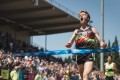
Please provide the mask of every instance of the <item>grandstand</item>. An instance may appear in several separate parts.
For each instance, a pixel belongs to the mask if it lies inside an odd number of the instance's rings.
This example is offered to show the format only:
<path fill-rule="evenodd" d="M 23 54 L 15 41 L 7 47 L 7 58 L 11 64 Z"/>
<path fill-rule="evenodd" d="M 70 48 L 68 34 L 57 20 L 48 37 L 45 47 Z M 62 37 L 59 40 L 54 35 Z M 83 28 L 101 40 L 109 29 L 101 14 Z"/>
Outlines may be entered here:
<path fill-rule="evenodd" d="M 12 52 L 17 52 L 15 53 L 22 52 L 34 52 L 41 51 L 45 50 L 40 46 L 36 45 L 31 45 L 31 36 L 42 35 L 47 35 L 61 33 L 73 31 L 74 29 L 79 28 L 80 24 L 79 23 L 78 15 L 65 7 L 54 0 L 11 0 L 1 0 L 0 3 L 0 36 L 1 40 L 0 45 L 0 49 L 2 49 L 6 51 L 6 52 L 11 51 L 11 47 L 15 49 L 12 49 Z M 4 36 L 4 38 L 1 37 Z M 41 48 L 40 50 L 38 49 Z"/>
<path fill-rule="evenodd" d="M 7 32 L 11 33 L 12 37 L 16 38 L 15 39 L 24 41 L 29 44 L 30 42 L 30 38 L 31 36 L 40 35 L 44 35 L 55 34 L 60 33 L 73 31 L 74 29 L 80 27 L 79 20 L 68 12 L 69 11 L 70 11 L 69 9 L 65 8 L 67 10 L 63 10 L 59 7 L 63 7 L 62 5 L 58 4 L 58 7 L 55 6 L 50 3 L 51 2 L 56 2 L 53 0 L 38 0 L 38 5 L 34 5 L 36 4 L 34 3 L 36 0 L 2 0 L 0 2 L 0 32 Z"/>
<path fill-rule="evenodd" d="M 71 14 L 69 12 L 70 10 L 66 8 L 62 9 L 61 10 L 61 6 L 63 8 L 64 7 L 53 0 L 38 0 L 38 5 L 36 4 L 35 0 L 0 0 L 0 49 L 2 49 L 6 52 L 10 52 L 9 51 L 16 53 L 23 52 L 21 53 L 28 52 L 37 52 L 39 51 L 38 48 L 31 45 L 30 44 L 30 40 L 31 36 L 42 35 L 47 35 L 60 33 L 73 31 L 75 28 L 79 28 L 80 24 L 79 25 L 79 20 L 75 17 Z M 7 64 L 6 64 L 7 62 L 3 61 L 10 57 L 9 55 L 4 56 L 1 56 L 2 52 L 0 52 L 0 61 L 2 61 L 0 65 L 0 73 L 4 73 L 4 69 L 8 69 L 7 71 L 11 70 L 15 67 L 12 66 L 10 67 L 8 67 L 9 63 Z M 46 56 L 44 57 L 40 57 L 40 59 L 42 59 L 47 58 L 44 60 L 48 60 L 46 62 L 50 63 L 50 61 L 54 61 L 61 62 L 61 60 L 59 60 L 51 56 L 51 57 Z M 2 77 L 5 79 L 4 75 L 0 74 L 0 79 L 2 79 Z M 11 60 L 13 64 L 16 59 L 18 58 Z M 53 5 L 52 3 L 57 3 L 58 6 Z M 24 71 L 26 72 L 27 66 Z M 25 66 L 21 63 L 22 66 L 25 67 Z M 10 74 L 11 73 L 7 72 L 8 75 Z M 9 76 L 7 78 L 7 79 L 11 78 Z M 13 59 L 13 56 L 10 58 Z M 16 66 L 16 62 L 15 63 L 15 65 L 13 65 Z M 38 59 L 37 57 L 34 58 Z M 20 62 L 22 61 L 21 59 Z M 25 80 L 27 79 L 22 79 Z M 11 55 L 11 53 L 9 54 Z M 25 62 L 24 60 L 23 62 Z M 10 64 L 12 63 L 10 62 Z M 35 69 L 34 71 L 36 71 Z"/>

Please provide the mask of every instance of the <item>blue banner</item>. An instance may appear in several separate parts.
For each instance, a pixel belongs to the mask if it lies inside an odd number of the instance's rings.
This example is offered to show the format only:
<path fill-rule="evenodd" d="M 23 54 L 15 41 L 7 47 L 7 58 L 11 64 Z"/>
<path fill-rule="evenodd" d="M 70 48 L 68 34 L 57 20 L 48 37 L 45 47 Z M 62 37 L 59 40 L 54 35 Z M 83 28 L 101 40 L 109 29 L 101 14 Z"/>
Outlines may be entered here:
<path fill-rule="evenodd" d="M 35 52 L 21 53 L 17 53 L 13 55 L 18 56 L 44 56 L 53 55 L 66 54 L 77 54 L 75 53 L 80 54 L 84 54 L 91 53 L 95 53 L 95 54 L 103 52 L 103 53 L 115 51 L 119 51 L 119 46 L 115 46 L 115 47 L 104 49 L 75 49 L 61 50 L 53 50 L 41 52 Z"/>

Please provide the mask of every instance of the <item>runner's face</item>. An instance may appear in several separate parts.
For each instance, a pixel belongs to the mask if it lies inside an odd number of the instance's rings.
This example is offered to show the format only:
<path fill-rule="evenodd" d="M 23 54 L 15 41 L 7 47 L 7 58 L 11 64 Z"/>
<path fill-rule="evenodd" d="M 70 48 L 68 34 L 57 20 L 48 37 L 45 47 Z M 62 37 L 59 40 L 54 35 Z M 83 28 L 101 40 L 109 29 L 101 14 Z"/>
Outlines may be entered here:
<path fill-rule="evenodd" d="M 112 59 L 109 55 L 107 59 L 109 63 L 110 61 L 111 63 Z"/>
<path fill-rule="evenodd" d="M 79 15 L 81 25 L 83 23 L 87 23 L 89 19 L 88 16 L 89 15 L 84 12 L 81 12 Z"/>

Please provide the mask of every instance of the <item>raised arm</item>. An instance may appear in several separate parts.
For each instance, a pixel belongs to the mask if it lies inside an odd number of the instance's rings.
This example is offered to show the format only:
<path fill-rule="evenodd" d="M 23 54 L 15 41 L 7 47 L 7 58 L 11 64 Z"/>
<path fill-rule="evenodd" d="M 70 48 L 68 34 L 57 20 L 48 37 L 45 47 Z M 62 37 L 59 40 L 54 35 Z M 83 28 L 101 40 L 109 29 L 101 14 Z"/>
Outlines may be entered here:
<path fill-rule="evenodd" d="M 72 45 L 75 39 L 78 29 L 77 29 L 75 30 L 74 30 L 73 34 L 69 41 L 67 42 L 65 46 L 68 48 L 70 48 Z"/>
<path fill-rule="evenodd" d="M 103 41 L 99 35 L 98 31 L 94 28 L 92 28 L 93 33 L 94 31 L 95 36 L 99 42 L 100 45 L 103 49 L 104 47 L 105 49 L 106 45 Z"/>

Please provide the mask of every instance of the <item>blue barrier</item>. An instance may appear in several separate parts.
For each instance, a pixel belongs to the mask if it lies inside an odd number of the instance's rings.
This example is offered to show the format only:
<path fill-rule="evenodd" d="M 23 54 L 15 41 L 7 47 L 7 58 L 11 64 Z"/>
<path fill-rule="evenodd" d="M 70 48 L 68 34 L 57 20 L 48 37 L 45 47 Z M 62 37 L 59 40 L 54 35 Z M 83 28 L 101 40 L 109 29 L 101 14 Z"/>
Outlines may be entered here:
<path fill-rule="evenodd" d="M 115 51 L 119 51 L 119 46 L 115 46 L 115 47 L 104 49 L 75 49 L 61 50 L 53 50 L 41 52 L 34 52 L 22 53 L 18 53 L 13 55 L 16 56 L 46 56 L 53 55 L 66 54 L 77 54 L 75 53 L 80 54 L 84 54 L 91 53 L 95 53 L 95 54 L 103 52 L 103 53 Z"/>

